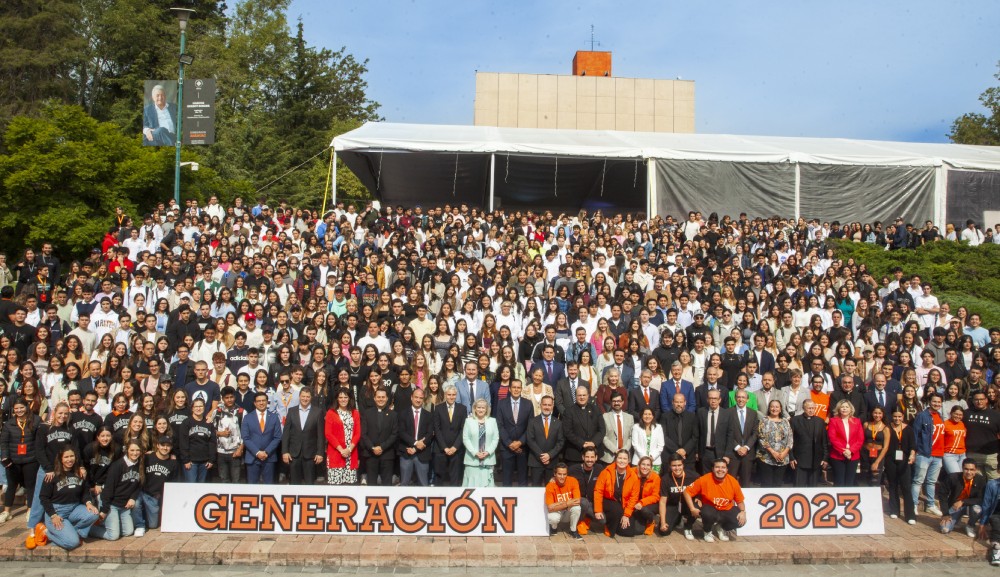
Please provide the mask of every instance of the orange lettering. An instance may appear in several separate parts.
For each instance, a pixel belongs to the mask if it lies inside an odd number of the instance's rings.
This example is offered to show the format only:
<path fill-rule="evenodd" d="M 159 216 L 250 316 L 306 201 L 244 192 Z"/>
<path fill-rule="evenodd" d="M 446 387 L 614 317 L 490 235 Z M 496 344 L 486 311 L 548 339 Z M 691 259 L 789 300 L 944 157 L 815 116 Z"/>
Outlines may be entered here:
<path fill-rule="evenodd" d="M 396 527 L 400 530 L 407 533 L 416 533 L 421 531 L 427 526 L 427 522 L 419 517 L 412 523 L 405 520 L 404 515 L 405 509 L 411 507 L 421 514 L 426 511 L 426 500 L 422 498 L 410 497 L 405 497 L 399 501 L 393 511 L 393 519 Z"/>
<path fill-rule="evenodd" d="M 427 533 L 444 533 L 446 528 L 443 522 L 443 511 L 446 501 L 444 497 L 428 497 L 426 500 L 431 510 L 431 521 L 427 528 Z"/>
<path fill-rule="evenodd" d="M 357 502 L 352 497 L 336 496 L 331 496 L 328 498 L 329 518 L 327 530 L 333 532 L 357 532 L 357 526 L 353 519 L 358 510 Z"/>
<path fill-rule="evenodd" d="M 276 520 L 280 529 L 285 532 L 289 532 L 293 531 L 292 519 L 294 511 L 295 496 L 291 495 L 286 496 L 282 496 L 280 504 L 275 496 L 271 495 L 261 495 L 261 501 L 262 509 L 259 529 L 262 531 L 274 531 L 274 523 Z"/>
<path fill-rule="evenodd" d="M 297 530 L 305 532 L 322 532 L 324 529 L 322 520 L 317 517 L 318 510 L 325 504 L 326 498 L 322 496 L 301 496 L 298 498 L 299 510 L 299 516 Z"/>
<path fill-rule="evenodd" d="M 207 531 L 220 530 L 224 530 L 227 528 L 228 506 L 228 495 L 207 494 L 200 498 L 195 506 L 195 521 L 199 528 Z"/>
<path fill-rule="evenodd" d="M 392 533 L 393 527 L 387 509 L 388 501 L 388 497 L 368 497 L 366 500 L 366 511 L 360 528 L 360 532 L 365 533 L 375 533 L 374 523 L 378 525 L 377 532 L 386 533 Z"/>
<path fill-rule="evenodd" d="M 251 516 L 250 509 L 258 507 L 260 499 L 258 495 L 232 495 L 231 498 L 233 508 L 232 517 L 229 530 L 238 531 L 258 531 L 258 520 L 255 516 Z"/>
<path fill-rule="evenodd" d="M 495 498 L 489 497 L 484 497 L 482 501 L 484 513 L 483 525 L 482 529 L 483 533 L 497 533 L 497 521 L 505 534 L 509 534 L 514 533 L 514 511 L 517 505 L 517 497 L 504 497 L 502 508 Z"/>

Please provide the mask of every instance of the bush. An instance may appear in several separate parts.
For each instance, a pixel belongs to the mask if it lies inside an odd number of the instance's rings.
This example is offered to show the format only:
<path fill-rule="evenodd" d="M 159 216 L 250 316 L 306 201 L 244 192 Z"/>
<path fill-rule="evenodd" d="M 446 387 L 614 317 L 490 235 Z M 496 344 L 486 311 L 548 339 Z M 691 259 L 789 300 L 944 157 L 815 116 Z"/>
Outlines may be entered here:
<path fill-rule="evenodd" d="M 887 251 L 876 245 L 843 241 L 831 241 L 837 257 L 845 261 L 853 257 L 856 262 L 865 264 L 877 280 L 884 276 L 892 277 L 891 272 L 896 266 L 901 267 L 905 275 L 918 274 L 923 280 L 931 283 L 938 298 L 951 304 L 953 315 L 958 306 L 965 306 L 972 312 L 982 314 L 984 326 L 1000 326 L 1000 249 L 1000 245 L 986 244 L 976 247 L 971 247 L 963 243 L 939 241 L 911 250 L 906 249 Z"/>

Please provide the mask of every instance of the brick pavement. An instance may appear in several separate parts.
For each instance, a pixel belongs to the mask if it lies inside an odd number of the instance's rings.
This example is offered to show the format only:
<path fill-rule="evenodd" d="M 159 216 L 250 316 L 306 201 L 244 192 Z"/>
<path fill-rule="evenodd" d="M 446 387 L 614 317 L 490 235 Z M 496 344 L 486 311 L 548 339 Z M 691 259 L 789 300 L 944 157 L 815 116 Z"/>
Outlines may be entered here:
<path fill-rule="evenodd" d="M 30 551 L 24 547 L 24 514 L 0 526 L 0 560 L 149 564 L 250 565 L 352 567 L 578 567 L 694 565 L 771 565 L 775 564 L 912 563 L 956 560 L 984 560 L 986 546 L 965 536 L 962 531 L 943 536 L 935 531 L 934 519 L 922 514 L 914 527 L 897 520 L 886 519 L 886 535 L 879 536 L 807 537 L 744 537 L 728 543 L 687 542 L 681 535 L 611 539 L 601 535 L 588 534 L 583 542 L 574 541 L 564 534 L 546 538 L 347 536 L 282 535 L 164 534 L 154 529 L 141 538 L 128 537 L 115 542 L 89 540 L 79 549 L 67 552 L 51 545 Z"/>

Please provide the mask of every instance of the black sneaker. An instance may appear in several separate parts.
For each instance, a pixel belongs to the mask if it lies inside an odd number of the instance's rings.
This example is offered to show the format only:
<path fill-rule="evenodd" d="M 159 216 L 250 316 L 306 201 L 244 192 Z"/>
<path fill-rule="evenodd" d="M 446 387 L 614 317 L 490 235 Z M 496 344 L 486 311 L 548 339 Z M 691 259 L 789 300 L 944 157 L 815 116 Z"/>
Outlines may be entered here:
<path fill-rule="evenodd" d="M 576 531 L 572 531 L 569 533 L 571 538 L 578 541 L 583 541 L 583 537 Z"/>

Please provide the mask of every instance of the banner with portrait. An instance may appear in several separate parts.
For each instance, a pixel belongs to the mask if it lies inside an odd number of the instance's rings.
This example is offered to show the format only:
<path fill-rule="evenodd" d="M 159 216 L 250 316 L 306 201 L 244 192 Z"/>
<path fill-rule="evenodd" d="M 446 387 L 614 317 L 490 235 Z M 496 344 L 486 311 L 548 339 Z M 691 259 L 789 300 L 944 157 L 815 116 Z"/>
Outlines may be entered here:
<path fill-rule="evenodd" d="M 177 80 L 145 80 L 144 85 L 144 94 L 142 140 L 143 146 L 175 146 L 177 137 L 177 100 L 178 84 Z"/>

